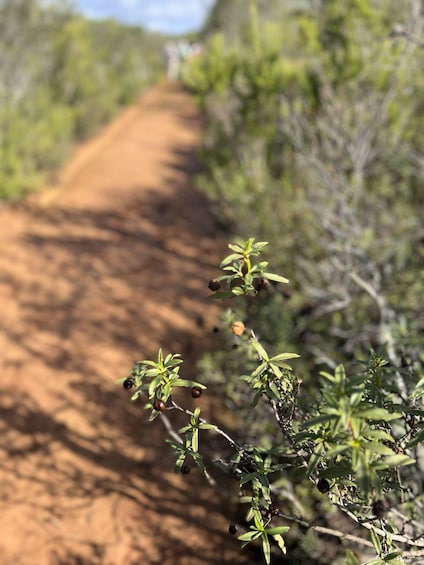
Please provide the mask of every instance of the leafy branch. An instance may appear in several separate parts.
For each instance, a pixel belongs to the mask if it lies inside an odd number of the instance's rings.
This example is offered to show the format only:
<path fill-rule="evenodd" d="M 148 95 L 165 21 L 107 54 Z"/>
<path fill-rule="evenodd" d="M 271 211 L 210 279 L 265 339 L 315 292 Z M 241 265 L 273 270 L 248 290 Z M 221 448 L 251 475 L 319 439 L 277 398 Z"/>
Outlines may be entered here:
<path fill-rule="evenodd" d="M 236 441 L 225 430 L 201 417 L 199 406 L 192 411 L 180 405 L 172 394 L 178 388 L 191 388 L 193 398 L 198 398 L 206 388 L 202 383 L 180 377 L 182 360 L 179 354 L 169 354 L 165 357 L 160 349 L 156 361 L 146 360 L 135 363 L 130 374 L 119 381 L 127 389 L 134 389 L 130 400 L 146 399 L 145 408 L 150 411 L 150 420 L 161 417 L 172 439 L 168 441 L 176 456 L 175 471 L 186 475 L 196 466 L 213 485 L 217 486 L 208 469 L 210 464 L 218 464 L 238 481 L 241 493 L 240 502 L 248 505 L 245 519 L 248 529 L 238 536 L 243 546 L 256 541 L 261 543 L 266 564 L 271 562 L 271 538 L 282 552 L 286 552 L 285 534 L 291 529 L 287 523 L 296 523 L 302 527 L 374 548 L 377 557 L 368 564 L 401 563 L 402 547 L 424 548 L 424 527 L 419 520 L 408 520 L 408 529 L 402 529 L 400 506 L 410 511 L 416 492 L 405 484 L 418 468 L 417 450 L 421 446 L 423 437 L 422 382 L 418 380 L 410 395 L 397 388 L 399 369 L 392 367 L 379 352 L 372 351 L 368 361 L 358 365 L 362 369 L 350 375 L 342 364 L 332 372 L 321 372 L 321 389 L 314 402 L 305 408 L 302 399 L 301 382 L 288 362 L 298 358 L 297 353 L 271 353 L 256 335 L 254 329 L 247 330 L 243 322 L 232 320 L 231 331 L 242 343 L 248 357 L 255 360 L 239 378 L 249 392 L 246 400 L 253 411 L 263 402 L 269 406 L 281 435 L 280 445 L 274 448 Z M 269 271 L 267 261 L 254 262 L 268 243 L 251 239 L 229 245 L 231 253 L 220 262 L 224 274 L 209 283 L 214 298 L 232 298 L 257 296 L 259 284 L 267 280 L 279 285 L 288 280 Z M 300 472 L 329 502 L 370 533 L 370 540 L 318 525 L 293 513 L 279 511 L 278 500 L 283 493 L 279 485 Z M 231 454 L 218 458 L 210 458 L 202 447 L 203 433 L 219 434 L 228 444 Z M 187 424 L 175 431 L 169 415 L 173 410 L 183 414 L 187 417 Z M 349 563 L 357 563 L 353 554 L 349 554 Z M 414 552 L 403 552 L 406 557 Z"/>

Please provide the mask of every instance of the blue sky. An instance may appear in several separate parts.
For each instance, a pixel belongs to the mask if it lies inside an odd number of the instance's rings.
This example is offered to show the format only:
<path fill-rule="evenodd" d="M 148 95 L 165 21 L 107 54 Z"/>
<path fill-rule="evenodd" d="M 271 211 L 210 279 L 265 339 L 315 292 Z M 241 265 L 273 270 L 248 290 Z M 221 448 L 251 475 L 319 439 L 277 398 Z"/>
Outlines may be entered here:
<path fill-rule="evenodd" d="M 74 0 L 80 12 L 88 17 L 95 18 L 106 18 L 111 17 L 125 23 L 140 25 L 150 30 L 173 34 L 178 34 L 198 30 L 201 26 L 208 11 L 214 0 Z"/>

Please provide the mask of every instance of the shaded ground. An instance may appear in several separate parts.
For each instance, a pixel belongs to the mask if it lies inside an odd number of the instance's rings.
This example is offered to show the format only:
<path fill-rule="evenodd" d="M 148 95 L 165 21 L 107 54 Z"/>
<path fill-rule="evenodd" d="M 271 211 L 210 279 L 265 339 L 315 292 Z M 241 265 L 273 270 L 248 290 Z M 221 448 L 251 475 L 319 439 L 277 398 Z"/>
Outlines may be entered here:
<path fill-rule="evenodd" d="M 215 265 L 225 249 L 224 239 L 218 235 L 203 198 L 190 185 L 190 175 L 196 167 L 193 150 L 198 140 L 200 123 L 189 97 L 175 87 L 163 85 L 151 91 L 96 138 L 81 147 L 59 177 L 58 184 L 33 197 L 17 209 L 0 209 L 0 564 L 5 565 L 52 565 L 231 564 L 248 562 L 236 543 L 227 533 L 227 522 L 217 507 L 211 490 L 194 474 L 184 477 L 173 475 L 173 455 L 163 444 L 164 432 L 159 422 L 148 424 L 140 406 L 129 405 L 126 392 L 113 382 L 128 372 L 134 360 L 154 355 L 161 344 L 168 351 L 179 351 L 194 359 L 200 352 L 218 312 L 208 300 L 205 282 L 216 273 Z"/>

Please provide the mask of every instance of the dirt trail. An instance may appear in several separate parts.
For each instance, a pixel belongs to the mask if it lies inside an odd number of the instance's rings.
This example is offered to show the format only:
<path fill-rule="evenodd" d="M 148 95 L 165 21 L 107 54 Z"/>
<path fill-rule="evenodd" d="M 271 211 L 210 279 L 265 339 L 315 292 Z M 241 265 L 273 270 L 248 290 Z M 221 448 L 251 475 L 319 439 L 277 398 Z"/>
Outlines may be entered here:
<path fill-rule="evenodd" d="M 158 564 L 185 565 L 246 563 L 237 543 L 227 535 L 227 520 L 222 516 L 210 489 L 194 473 L 185 478 L 173 474 L 173 454 L 163 445 L 164 431 L 159 421 L 149 425 L 140 407 L 128 404 L 125 391 L 113 383 L 115 379 L 126 374 L 134 361 L 155 354 L 159 346 L 195 357 L 218 313 L 208 301 L 205 283 L 215 272 L 215 265 L 226 244 L 219 238 L 203 197 L 190 186 L 190 176 L 196 169 L 194 150 L 199 138 L 200 122 L 190 98 L 175 86 L 159 85 L 95 138 L 82 146 L 60 176 L 60 183 L 29 199 L 23 207 L 0 209 L 0 565 L 127 565 Z"/>

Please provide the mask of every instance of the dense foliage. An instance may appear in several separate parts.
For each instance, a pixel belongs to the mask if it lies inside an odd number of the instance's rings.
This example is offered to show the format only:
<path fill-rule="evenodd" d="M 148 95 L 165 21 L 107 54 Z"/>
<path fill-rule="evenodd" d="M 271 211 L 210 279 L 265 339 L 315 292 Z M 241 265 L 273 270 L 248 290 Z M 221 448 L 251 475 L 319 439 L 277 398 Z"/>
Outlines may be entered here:
<path fill-rule="evenodd" d="M 119 107 L 134 100 L 138 94 L 155 80 L 161 71 L 161 38 L 147 33 L 141 28 L 123 26 L 114 21 L 88 21 L 76 13 L 71 3 L 58 1 L 45 3 L 40 0 L 0 0 L 0 198 L 15 199 L 37 185 L 45 174 L 58 166 L 76 140 L 83 139 L 111 117 Z"/>
<path fill-rule="evenodd" d="M 205 190 L 223 227 L 245 239 L 251 235 L 272 242 L 271 263 L 290 278 L 290 286 L 275 285 L 265 277 L 255 288 L 259 295 L 225 311 L 222 325 L 228 336 L 228 348 L 202 359 L 203 382 L 214 383 L 225 396 L 227 405 L 238 413 L 243 437 L 266 451 L 281 441 L 271 422 L 270 409 L 260 404 L 252 411 L 239 375 L 251 370 L 245 349 L 233 348 L 231 327 L 236 319 L 255 329 L 270 356 L 282 351 L 295 351 L 301 355 L 296 364 L 302 383 L 301 407 L 313 406 L 320 386 L 330 407 L 316 412 L 316 425 L 335 419 L 339 399 L 346 394 L 344 409 L 353 414 L 362 398 L 374 402 L 381 393 L 384 410 L 397 394 L 400 404 L 408 399 L 424 368 L 424 315 L 422 305 L 422 279 L 424 272 L 424 200 L 423 196 L 424 140 L 421 125 L 423 115 L 424 12 L 419 0 L 325 0 L 298 2 L 295 8 L 290 3 L 218 1 L 205 28 L 205 52 L 186 69 L 184 81 L 195 94 L 208 122 L 202 154 L 206 172 L 198 183 Z M 350 439 L 337 438 L 326 462 L 333 470 L 343 468 L 347 442 L 367 441 L 367 430 L 345 431 Z M 294 473 L 283 486 L 295 507 L 307 487 Z M 421 489 L 418 466 L 407 478 L 405 488 L 416 493 Z M 364 479 L 350 465 L 347 480 L 362 488 Z M 382 454 L 392 441 L 380 434 L 385 426 L 375 429 Z M 327 379 L 339 392 L 330 392 L 317 375 L 324 370 Z M 406 512 L 422 518 L 422 500 Z M 409 420 L 412 426 L 422 426 L 422 414 Z M 364 363 L 370 373 L 358 373 L 357 359 Z M 399 375 L 399 370 L 413 376 L 409 385 Z M 371 456 L 366 464 L 356 459 L 355 465 L 373 465 Z M 317 555 L 312 541 L 306 553 Z M 348 368 L 349 379 L 340 367 L 341 363 Z M 312 493 L 309 504 L 316 507 Z M 374 370 L 379 374 L 376 388 Z M 344 481 L 337 474 L 337 485 Z"/>
<path fill-rule="evenodd" d="M 131 400 L 143 400 L 152 420 L 160 417 L 172 439 L 168 441 L 176 455 L 176 472 L 188 475 L 196 466 L 219 492 L 221 487 L 214 478 L 213 466 L 218 467 L 239 483 L 239 501 L 246 509 L 244 516 L 229 525 L 229 534 L 237 535 L 243 546 L 260 541 L 266 564 L 278 550 L 285 554 L 290 543 L 290 563 L 297 559 L 292 554 L 293 537 L 305 553 L 296 557 L 306 564 L 308 553 L 320 553 L 317 562 L 360 565 L 358 547 L 369 565 L 419 563 L 424 554 L 424 533 L 422 481 L 420 474 L 424 438 L 422 400 L 424 396 L 424 381 L 410 368 L 392 366 L 374 351 L 358 371 L 339 365 L 333 371 L 320 372 L 321 391 L 311 399 L 304 395 L 302 381 L 292 367 L 299 359 L 296 353 L 270 351 L 257 336 L 255 326 L 246 327 L 241 320 L 234 319 L 230 326 L 236 348 L 242 354 L 232 372 L 244 394 L 240 404 L 248 410 L 250 420 L 256 412 L 264 415 L 258 441 L 250 435 L 246 417 L 242 419 L 242 428 L 235 433 L 201 417 L 201 407 L 187 408 L 188 400 L 180 392 L 186 388 L 190 389 L 195 402 L 206 388 L 203 383 L 183 378 L 180 372 L 183 360 L 179 354 L 164 355 L 160 349 L 156 360 L 143 360 L 135 363 L 130 373 L 118 381 L 128 390 L 132 390 Z M 267 244 L 250 239 L 229 245 L 231 252 L 221 263 L 222 274 L 208 283 L 214 299 L 256 300 L 265 280 L 278 285 L 288 283 L 287 279 L 270 271 L 268 262 L 259 258 Z M 323 534 L 345 541 L 345 549 L 334 546 L 332 552 L 319 547 L 310 535 Z M 315 517 L 324 511 L 330 516 L 332 507 L 350 520 L 351 524 L 343 523 L 340 517 L 327 528 Z M 211 432 L 217 439 L 213 450 L 207 448 L 203 438 Z M 352 534 L 352 525 L 363 526 L 362 535 Z M 311 504 L 314 500 L 321 503 L 321 512 Z M 370 533 L 370 541 L 363 533 Z"/>
<path fill-rule="evenodd" d="M 211 33 L 203 57 L 197 59 L 186 74 L 186 83 L 196 94 L 209 122 L 202 156 L 208 172 L 200 183 L 208 193 L 220 219 L 235 233 L 245 237 L 251 234 L 273 242 L 276 265 L 288 274 L 294 285 L 282 295 L 269 288 L 261 329 L 268 342 L 300 347 L 309 364 L 308 371 L 321 364 L 334 366 L 342 359 L 355 357 L 372 347 L 386 346 L 392 360 L 403 351 L 410 361 L 418 362 L 424 331 L 420 281 L 423 271 L 424 243 L 424 201 L 422 193 L 424 141 L 422 130 L 424 83 L 422 72 L 424 52 L 419 40 L 424 18 L 418 1 L 357 0 L 353 2 L 328 0 L 299 3 L 303 8 L 276 19 L 276 2 L 251 4 L 249 19 L 244 9 L 237 41 L 226 33 Z M 218 2 L 209 25 L 221 11 L 236 9 L 238 2 Z"/>

